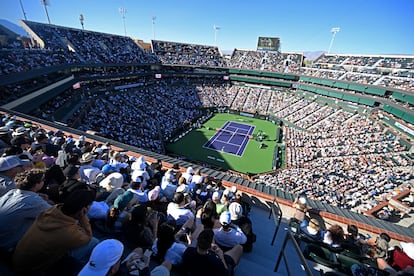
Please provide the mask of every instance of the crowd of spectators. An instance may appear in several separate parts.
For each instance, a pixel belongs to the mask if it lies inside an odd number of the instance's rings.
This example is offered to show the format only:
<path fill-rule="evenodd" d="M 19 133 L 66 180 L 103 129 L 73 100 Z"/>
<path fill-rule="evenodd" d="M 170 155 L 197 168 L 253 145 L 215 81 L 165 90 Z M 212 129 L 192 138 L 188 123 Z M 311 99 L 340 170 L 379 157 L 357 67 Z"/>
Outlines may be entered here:
<path fill-rule="evenodd" d="M 82 130 L 93 130 L 102 136 L 134 146 L 140 147 L 155 152 L 163 153 L 165 143 L 174 133 L 178 129 L 184 128 L 206 113 L 201 109 L 203 105 L 198 95 L 203 94 L 214 101 L 214 93 L 220 86 L 224 93 L 224 86 L 217 83 L 211 85 L 202 81 L 196 81 L 181 79 L 151 81 L 147 79 L 144 86 L 120 90 L 113 93 L 108 92 L 85 103 L 87 105 L 79 109 L 84 113 L 80 123 L 77 127 Z M 80 117 L 75 112 L 74 117 Z"/>
<path fill-rule="evenodd" d="M 158 57 L 163 64 L 186 65 L 208 66 L 219 67 L 225 67 L 225 61 L 218 48 L 219 47 L 214 46 L 200 45 L 183 43 L 153 40 L 152 45 L 154 54 Z"/>
<path fill-rule="evenodd" d="M 171 268 L 194 273 L 199 269 L 192 267 L 199 254 L 219 259 L 211 263 L 210 269 L 214 274 L 225 275 L 232 272 L 244 252 L 252 252 L 255 239 L 252 222 L 248 217 L 249 207 L 242 199 L 236 187 L 226 188 L 212 178 L 201 175 L 199 171 L 189 167 L 183 172 L 178 168 L 164 169 L 160 161 L 148 163 L 143 156 L 136 158 L 111 149 L 111 145 L 87 142 L 83 135 L 76 139 L 60 131 L 48 131 L 29 121 L 23 121 L 3 113 L 0 119 L 1 124 L 0 191 L 0 219 L 10 221 L 16 228 L 5 227 L 0 236 L 0 251 L 2 263 L 14 271 L 25 274 L 45 273 L 49 275 L 65 274 L 74 275 L 88 275 L 93 272 L 98 273 L 120 270 L 125 275 L 135 275 L 131 271 L 149 272 L 149 258 L 165 267 L 157 267 L 168 275 Z M 151 250 L 154 254 L 149 254 L 143 264 L 138 263 L 145 250 Z M 207 233 L 210 237 L 207 248 L 202 239 Z M 193 251 L 201 247 L 205 252 Z M 124 260 L 120 266 L 121 256 Z M 100 241 L 102 235 L 106 239 Z"/>
<path fill-rule="evenodd" d="M 305 258 L 328 266 L 347 275 L 352 275 L 356 276 L 363 275 L 411 275 L 414 271 L 414 243 L 401 242 L 397 245 L 387 233 L 383 232 L 371 237 L 370 234 L 365 235 L 360 232 L 357 226 L 353 224 L 349 224 L 345 226 L 335 223 L 330 225 L 322 218 L 314 213 L 312 208 L 308 206 L 308 200 L 305 194 L 301 194 L 295 199 L 294 203 L 295 211 L 289 222 L 289 229 L 296 238 Z"/>
<path fill-rule="evenodd" d="M 46 49 L 63 50 L 73 52 L 81 62 L 94 63 L 107 63 L 111 64 L 128 63 L 156 63 L 157 59 L 152 55 L 145 53 L 131 38 L 124 36 L 120 36 L 71 28 L 64 27 L 28 21 L 23 21 L 44 41 Z"/>
<path fill-rule="evenodd" d="M 303 56 L 302 54 L 294 53 L 284 53 L 261 51 L 252 51 L 235 49 L 228 63 L 228 67 L 231 68 L 253 70 L 257 70 L 274 72 L 293 73 L 299 72 L 301 65 L 302 67 Z"/>
<path fill-rule="evenodd" d="M 399 139 L 394 135 L 386 132 L 379 124 L 360 115 L 340 110 L 333 115 L 326 117 L 317 124 L 315 124 L 306 131 L 290 128 L 284 128 L 286 147 L 286 160 L 287 168 L 276 173 L 262 175 L 257 178 L 258 182 L 273 186 L 297 194 L 305 192 L 311 199 L 360 212 L 368 210 L 384 200 L 392 197 L 407 185 L 407 181 L 413 178 L 412 169 L 414 161 L 400 155 L 408 149 L 399 143 Z"/>
<path fill-rule="evenodd" d="M 414 57 L 393 57 L 371 56 L 338 55 L 330 54 L 324 54 L 314 61 L 312 68 L 301 68 L 302 74 L 322 78 L 326 78 L 342 80 L 365 84 L 375 85 L 411 91 L 414 91 L 414 82 L 413 75 Z"/>

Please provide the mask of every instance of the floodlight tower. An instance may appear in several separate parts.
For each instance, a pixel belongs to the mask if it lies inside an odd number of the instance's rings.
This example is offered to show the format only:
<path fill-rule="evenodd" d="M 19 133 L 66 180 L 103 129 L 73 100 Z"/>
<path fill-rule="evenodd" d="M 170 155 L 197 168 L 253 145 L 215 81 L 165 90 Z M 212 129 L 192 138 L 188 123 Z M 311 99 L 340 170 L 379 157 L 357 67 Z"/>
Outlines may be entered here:
<path fill-rule="evenodd" d="M 127 11 L 125 8 L 119 8 L 119 11 L 122 17 L 123 21 L 124 29 L 124 33 L 126 37 L 127 35 L 126 28 L 125 19 L 125 15 Z"/>
<path fill-rule="evenodd" d="M 337 33 L 341 30 L 340 29 L 339 27 L 335 27 L 331 29 L 332 37 L 328 51 L 328 55 L 329 54 L 333 45 L 333 44 L 336 34 Z"/>
<path fill-rule="evenodd" d="M 82 28 L 83 31 L 84 29 L 84 18 L 83 14 L 80 14 L 79 18 Z"/>
<path fill-rule="evenodd" d="M 51 24 L 50 18 L 48 13 L 47 6 L 51 5 L 50 4 L 48 0 L 41 0 L 41 2 L 44 7 L 45 11 L 48 21 L 49 24 Z"/>
<path fill-rule="evenodd" d="M 156 16 L 152 16 L 152 26 L 153 40 L 155 40 L 155 24 Z"/>
<path fill-rule="evenodd" d="M 22 12 L 24 16 L 25 20 L 27 20 L 26 12 L 25 11 L 21 0 L 19 0 L 21 9 L 22 9 Z"/>
<path fill-rule="evenodd" d="M 220 27 L 216 25 L 213 26 L 214 32 L 214 36 L 215 46 L 217 46 L 217 33 L 219 29 L 220 31 Z"/>

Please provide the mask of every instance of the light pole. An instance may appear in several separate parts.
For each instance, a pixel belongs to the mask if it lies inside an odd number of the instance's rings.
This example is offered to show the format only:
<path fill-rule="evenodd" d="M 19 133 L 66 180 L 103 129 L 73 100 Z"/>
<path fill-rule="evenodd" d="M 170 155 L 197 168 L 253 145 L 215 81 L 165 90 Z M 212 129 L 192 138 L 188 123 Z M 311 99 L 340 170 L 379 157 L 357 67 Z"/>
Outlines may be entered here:
<path fill-rule="evenodd" d="M 19 0 L 23 15 L 24 15 L 25 20 L 27 20 L 26 13 L 25 11 L 21 0 Z"/>
<path fill-rule="evenodd" d="M 155 40 L 155 24 L 156 16 L 152 16 L 152 26 L 153 40 Z"/>
<path fill-rule="evenodd" d="M 47 18 L 49 24 L 51 24 L 50 18 L 48 13 L 47 6 L 49 5 L 49 1 L 47 0 L 41 0 L 41 2 L 44 7 Z"/>
<path fill-rule="evenodd" d="M 80 14 L 79 18 L 82 28 L 83 31 L 84 29 L 84 18 L 83 14 Z"/>
<path fill-rule="evenodd" d="M 217 46 L 217 33 L 219 29 L 220 31 L 220 27 L 216 25 L 213 26 L 214 32 L 214 36 L 215 46 Z"/>
<path fill-rule="evenodd" d="M 119 11 L 122 17 L 123 21 L 124 29 L 124 33 L 126 37 L 127 35 L 126 28 L 125 19 L 125 15 L 127 11 L 125 8 L 119 8 Z"/>
<path fill-rule="evenodd" d="M 336 34 L 337 33 L 341 30 L 340 29 L 339 27 L 335 27 L 331 29 L 332 37 L 328 51 L 328 55 L 329 54 L 333 45 L 333 44 Z"/>

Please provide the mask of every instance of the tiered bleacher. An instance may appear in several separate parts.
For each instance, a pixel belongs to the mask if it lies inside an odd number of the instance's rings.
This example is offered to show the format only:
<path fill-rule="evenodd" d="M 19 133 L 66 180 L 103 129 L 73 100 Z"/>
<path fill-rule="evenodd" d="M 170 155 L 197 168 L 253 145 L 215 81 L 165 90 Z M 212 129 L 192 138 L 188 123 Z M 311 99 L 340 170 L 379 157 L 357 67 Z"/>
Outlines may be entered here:
<path fill-rule="evenodd" d="M 303 61 L 303 54 L 295 53 L 280 53 L 276 52 L 256 51 L 243 50 L 235 49 L 228 64 L 229 69 L 230 68 L 257 70 L 274 72 L 293 73 L 299 72 L 301 66 Z"/>
<path fill-rule="evenodd" d="M 152 45 L 153 51 L 161 61 L 163 64 L 182 65 L 189 65 L 221 67 L 225 67 L 225 62 L 218 48 L 212 46 L 191 44 L 175 42 L 153 40 Z"/>
<path fill-rule="evenodd" d="M 178 191 L 178 186 L 193 197 L 187 202 L 195 216 L 195 206 L 201 206 L 213 196 L 212 188 L 223 194 L 223 205 L 235 201 L 238 187 L 267 198 L 278 196 L 290 202 L 296 194 L 306 194 L 310 204 L 324 211 L 368 224 L 376 222 L 378 229 L 386 229 L 387 233 L 401 232 L 412 239 L 412 234 L 394 226 L 370 220 L 361 214 L 386 201 L 392 202 L 400 193 L 412 190 L 414 160 L 411 141 L 384 122 L 383 117 L 389 117 L 404 128 L 411 129 L 413 100 L 404 92 L 413 90 L 413 57 L 391 57 L 336 55 L 324 55 L 310 68 L 302 68 L 303 54 L 236 50 L 226 65 L 218 47 L 162 41 L 152 41 L 153 54 L 147 54 L 131 39 L 126 37 L 38 23 L 23 21 L 28 31 L 35 37 L 41 49 L 0 50 L 2 94 L 1 103 L 9 103 L 44 89 L 47 96 L 41 103 L 42 93 L 34 99 L 31 115 L 51 121 L 62 121 L 65 128 L 81 135 L 75 143 L 72 134 L 63 137 L 62 132 L 47 132 L 27 121 L 23 122 L 10 115 L 2 115 L 2 136 L 25 134 L 33 145 L 29 156 L 33 155 L 35 165 L 49 170 L 55 163 L 65 170 L 70 162 L 87 162 L 99 155 L 96 168 L 103 171 L 103 164 L 111 164 L 124 181 L 124 191 L 116 182 L 118 175 L 108 178 L 103 186 L 112 196 L 108 206 L 104 215 L 98 219 L 95 230 L 112 235 L 124 231 L 118 218 L 123 200 L 132 193 L 142 196 L 146 189 L 148 201 L 154 201 L 149 191 L 164 197 L 165 203 L 150 205 L 166 216 L 164 207 L 174 198 L 168 188 Z M 178 132 L 187 131 L 195 124 L 207 118 L 213 109 L 225 112 L 229 110 L 269 116 L 285 122 L 282 132 L 277 138 L 282 143 L 275 148 L 273 168 L 278 170 L 256 176 L 252 182 L 242 178 L 237 173 L 215 171 L 198 165 L 201 173 L 196 173 L 186 162 L 163 155 L 165 143 Z M 281 73 L 276 75 L 256 76 L 241 74 L 247 81 L 225 81 L 226 69 L 230 68 Z M 69 66 L 67 71 L 63 70 L 42 78 L 30 74 L 51 66 Z M 126 155 L 124 151 L 110 150 L 109 140 L 121 149 L 133 149 L 140 153 L 138 160 Z M 89 166 L 87 172 L 80 176 L 89 184 L 98 184 Z M 285 86 L 275 87 L 265 83 L 270 78 L 282 80 Z M 193 67 L 216 67 L 217 72 L 194 72 Z M 47 89 L 49 85 L 66 78 L 71 77 L 63 86 Z M 10 155 L 15 153 L 6 149 L 12 140 L 3 139 L 2 149 Z M 167 162 L 182 167 L 167 171 L 161 166 Z M 74 152 L 79 156 L 61 162 L 62 155 Z M 330 262 L 334 267 L 349 273 L 350 267 Z M 283 150 L 286 157 L 286 168 L 279 169 Z M 151 164 L 139 159 L 145 154 L 155 160 Z M 221 180 L 236 187 L 227 189 L 221 187 Z M 85 133 L 97 140 L 91 143 L 85 141 Z M 317 261 L 318 257 L 307 251 L 305 256 Z M 157 64 L 161 69 L 152 69 L 146 64 Z M 125 206 L 127 213 L 139 207 Z M 181 223 L 176 230 L 189 231 Z M 155 78 L 157 70 L 162 73 L 162 78 Z M 122 192 L 117 202 L 118 195 L 111 192 Z M 401 90 L 389 91 L 388 87 Z M 151 231 L 158 227 L 150 225 Z"/>

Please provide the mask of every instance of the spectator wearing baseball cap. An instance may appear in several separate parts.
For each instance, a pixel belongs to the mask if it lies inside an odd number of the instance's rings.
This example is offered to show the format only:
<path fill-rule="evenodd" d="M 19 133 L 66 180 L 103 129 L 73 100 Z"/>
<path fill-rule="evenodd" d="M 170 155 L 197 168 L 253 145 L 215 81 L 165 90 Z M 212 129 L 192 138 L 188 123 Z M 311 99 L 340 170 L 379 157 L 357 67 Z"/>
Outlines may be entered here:
<path fill-rule="evenodd" d="M 95 248 L 93 249 L 88 262 L 82 269 L 78 275 L 81 276 L 90 276 L 115 275 L 119 269 L 122 255 L 123 254 L 124 246 L 121 242 L 115 239 L 106 239 L 95 246 Z"/>
<path fill-rule="evenodd" d="M 230 212 L 226 211 L 220 215 L 220 221 L 221 227 L 218 229 L 213 229 L 216 243 L 225 251 L 239 244 L 241 245 L 246 243 L 247 239 L 246 235 L 243 232 L 237 225 L 233 225 L 231 221 L 231 216 Z"/>
<path fill-rule="evenodd" d="M 31 160 L 23 160 L 17 157 L 17 156 L 11 155 L 13 156 L 0 157 L 0 196 L 2 196 L 8 191 L 15 188 L 15 186 L 14 177 L 19 173 L 24 171 L 24 166 L 31 162 L 29 161 Z"/>
<path fill-rule="evenodd" d="M 243 232 L 246 236 L 247 240 L 246 243 L 242 244 L 244 253 L 245 252 L 251 252 L 253 248 L 253 244 L 256 240 L 256 234 L 254 234 L 253 230 L 252 221 L 248 217 L 243 214 L 243 208 L 241 204 L 237 202 L 232 202 L 229 206 L 229 212 L 231 217 L 231 221 L 233 225 L 237 225 Z"/>

